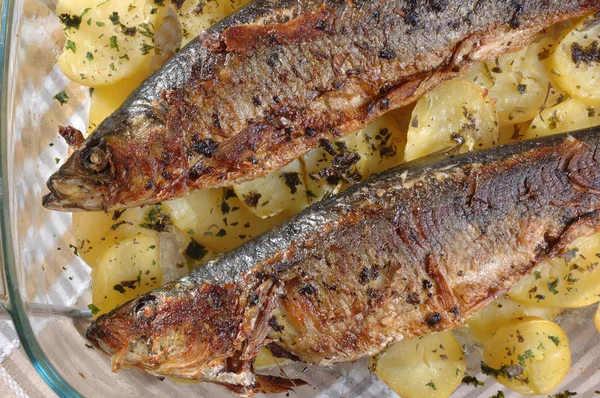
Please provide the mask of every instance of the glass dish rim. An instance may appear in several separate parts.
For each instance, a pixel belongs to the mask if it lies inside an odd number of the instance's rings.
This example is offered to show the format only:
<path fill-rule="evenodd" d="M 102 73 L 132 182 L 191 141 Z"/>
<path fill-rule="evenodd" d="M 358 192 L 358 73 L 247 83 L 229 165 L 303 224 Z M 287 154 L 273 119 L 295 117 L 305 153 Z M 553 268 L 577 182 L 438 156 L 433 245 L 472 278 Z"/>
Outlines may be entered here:
<path fill-rule="evenodd" d="M 10 62 L 11 37 L 15 8 L 17 0 L 0 0 L 0 142 L 0 185 L 2 189 L 0 199 L 0 229 L 1 261 L 3 267 L 8 300 L 2 304 L 11 317 L 20 341 L 29 359 L 40 376 L 53 390 L 59 396 L 67 398 L 83 397 L 63 377 L 51 363 L 41 348 L 27 316 L 27 309 L 20 293 L 19 274 L 15 262 L 11 230 L 9 178 L 8 165 L 8 95 L 8 82 Z"/>

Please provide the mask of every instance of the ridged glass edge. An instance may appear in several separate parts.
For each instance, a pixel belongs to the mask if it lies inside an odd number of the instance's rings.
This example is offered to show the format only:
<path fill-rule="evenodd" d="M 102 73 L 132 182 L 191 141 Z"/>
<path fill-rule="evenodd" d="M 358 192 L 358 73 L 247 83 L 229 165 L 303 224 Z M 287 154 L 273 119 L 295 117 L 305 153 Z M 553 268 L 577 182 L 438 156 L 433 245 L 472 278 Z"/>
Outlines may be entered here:
<path fill-rule="evenodd" d="M 7 117 L 8 85 L 5 84 L 8 79 L 12 18 L 16 1 L 0 0 L 0 138 L 0 169 L 1 173 L 0 182 L 2 193 L 0 197 L 0 231 L 2 238 L 0 242 L 4 263 L 4 271 L 9 300 L 5 307 L 12 319 L 23 348 L 37 371 L 42 378 L 59 396 L 67 398 L 83 397 L 73 389 L 50 362 L 42 350 L 32 329 L 22 297 L 20 293 L 18 279 L 18 272 L 15 266 L 10 221 L 10 195 L 7 182 L 9 177 L 8 162 L 8 126 Z"/>

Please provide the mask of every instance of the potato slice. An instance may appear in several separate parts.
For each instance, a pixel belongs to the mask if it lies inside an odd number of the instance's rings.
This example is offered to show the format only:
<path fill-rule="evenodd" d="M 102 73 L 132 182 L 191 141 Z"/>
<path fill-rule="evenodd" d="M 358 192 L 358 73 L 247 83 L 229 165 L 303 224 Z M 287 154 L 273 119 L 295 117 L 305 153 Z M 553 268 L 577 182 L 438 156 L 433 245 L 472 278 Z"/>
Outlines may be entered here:
<path fill-rule="evenodd" d="M 125 211 L 118 216 L 113 218 L 114 213 L 94 212 L 79 212 L 73 213 L 73 226 L 74 234 L 77 238 L 76 248 L 79 255 L 90 267 L 95 268 L 102 260 L 104 252 L 116 242 L 136 235 L 140 233 L 154 234 L 154 231 L 149 231 L 139 225 L 143 222 L 145 211 L 141 208 L 132 208 Z"/>
<path fill-rule="evenodd" d="M 563 102 L 558 104 L 539 113 L 532 122 L 528 130 L 523 138 L 528 139 L 566 132 L 600 125 L 600 115 L 598 110 L 579 101 L 574 99 L 568 99 Z"/>
<path fill-rule="evenodd" d="M 405 160 L 409 161 L 443 149 L 462 144 L 461 150 L 465 151 L 494 146 L 498 140 L 498 119 L 494 106 L 487 95 L 487 91 L 475 84 L 462 80 L 452 80 L 441 84 L 418 101 L 412 115 L 405 152 Z"/>
<path fill-rule="evenodd" d="M 544 262 L 532 273 L 524 277 L 512 287 L 508 294 L 513 300 L 530 306 L 566 308 L 576 308 L 590 305 L 600 301 L 600 268 L 598 255 L 600 255 L 600 233 L 592 236 L 579 238 L 570 246 L 568 251 L 561 257 L 552 259 Z"/>
<path fill-rule="evenodd" d="M 250 181 L 234 186 L 234 190 L 238 197 L 242 199 L 243 204 L 253 213 L 262 218 L 266 218 L 271 217 L 283 211 L 289 216 L 297 213 L 308 206 L 308 202 L 301 163 L 298 159 L 282 168 Z"/>
<path fill-rule="evenodd" d="M 600 32 L 600 14 L 592 14 L 570 30 L 559 43 L 557 49 L 551 56 L 551 69 L 554 78 L 559 85 L 573 97 L 579 99 L 589 105 L 596 106 L 600 105 L 600 60 L 598 56 L 598 51 Z"/>
<path fill-rule="evenodd" d="M 541 307 L 520 303 L 510 299 L 507 295 L 503 295 L 483 309 L 472 316 L 466 321 L 468 336 L 472 339 L 481 343 L 485 343 L 489 341 L 500 327 L 509 323 L 515 319 L 527 316 L 532 316 L 549 320 L 553 320 L 563 311 L 559 308 Z"/>
<path fill-rule="evenodd" d="M 152 0 L 132 0 L 125 2 L 94 0 L 84 2 L 76 0 L 59 0 L 56 11 L 62 23 L 67 40 L 65 48 L 59 59 L 59 65 L 66 76 L 73 81 L 86 86 L 95 87 L 111 84 L 139 75 L 148 75 L 148 56 L 155 51 L 154 35 L 163 22 L 170 4 L 169 0 L 157 2 Z"/>
<path fill-rule="evenodd" d="M 162 271 L 159 264 L 159 257 L 158 240 L 155 236 L 140 234 L 135 237 L 116 242 L 105 251 L 97 267 L 93 269 L 92 278 L 92 302 L 99 310 L 98 315 L 107 312 L 120 305 L 142 294 L 161 286 L 162 282 Z"/>
<path fill-rule="evenodd" d="M 543 57 L 537 56 L 555 48 L 556 44 L 551 38 L 545 38 L 515 53 L 506 54 L 494 61 L 485 61 L 484 68 L 492 82 L 488 88 L 490 97 L 494 99 L 499 121 L 502 125 L 521 123 L 530 120 L 536 116 L 545 100 L 551 78 L 547 71 Z"/>
<path fill-rule="evenodd" d="M 448 397 L 461 382 L 466 366 L 466 360 L 461 346 L 450 330 L 418 338 L 398 342 L 387 349 L 381 354 L 372 359 L 375 374 L 393 390 L 404 398 L 437 398 Z"/>
<path fill-rule="evenodd" d="M 279 215 L 264 220 L 250 212 L 236 196 L 232 189 L 226 189 L 211 189 L 201 190 L 183 198 L 162 203 L 163 209 L 170 217 L 174 225 L 182 231 L 188 234 L 200 247 L 194 248 L 198 252 L 206 250 L 218 253 L 227 251 L 264 232 L 286 219 L 285 215 Z M 207 259 L 204 257 L 197 260 Z"/>
<path fill-rule="evenodd" d="M 182 45 L 184 45 L 198 36 L 202 32 L 221 20 L 231 13 L 249 2 L 249 0 L 211 0 L 207 1 L 199 0 L 186 0 L 180 7 L 176 6 L 177 13 L 181 24 L 183 38 Z"/>
<path fill-rule="evenodd" d="M 522 395 L 530 395 L 549 394 L 559 385 L 569 372 L 571 361 L 569 341 L 564 331 L 555 323 L 537 318 L 529 317 L 515 320 L 500 328 L 486 346 L 483 353 L 482 371 L 489 375 L 505 386 Z"/>

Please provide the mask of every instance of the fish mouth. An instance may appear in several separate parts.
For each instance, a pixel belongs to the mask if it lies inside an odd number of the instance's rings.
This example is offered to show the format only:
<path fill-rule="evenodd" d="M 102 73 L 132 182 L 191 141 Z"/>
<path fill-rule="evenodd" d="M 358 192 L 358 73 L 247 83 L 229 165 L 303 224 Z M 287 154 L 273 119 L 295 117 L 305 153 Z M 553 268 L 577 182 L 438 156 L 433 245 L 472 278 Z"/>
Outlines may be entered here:
<path fill-rule="evenodd" d="M 61 211 L 76 211 L 80 210 L 95 211 L 101 211 L 106 209 L 106 200 L 105 195 L 102 189 L 103 182 L 82 177 L 74 176 L 65 176 L 59 171 L 49 178 L 47 183 L 48 189 L 51 191 L 43 197 L 42 204 L 46 209 Z"/>

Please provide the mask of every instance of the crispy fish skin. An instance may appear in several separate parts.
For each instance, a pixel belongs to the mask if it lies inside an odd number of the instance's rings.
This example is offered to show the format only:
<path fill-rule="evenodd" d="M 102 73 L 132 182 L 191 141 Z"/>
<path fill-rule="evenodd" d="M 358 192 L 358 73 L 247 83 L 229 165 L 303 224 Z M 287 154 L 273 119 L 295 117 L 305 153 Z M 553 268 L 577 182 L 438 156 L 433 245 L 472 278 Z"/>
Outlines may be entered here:
<path fill-rule="evenodd" d="M 410 102 L 442 81 L 463 73 L 473 60 L 482 60 L 525 46 L 539 32 L 557 22 L 600 10 L 597 0 L 522 0 L 518 2 L 495 0 L 377 0 L 366 2 L 362 0 L 258 0 L 206 31 L 142 84 L 115 113 L 101 123 L 86 141 L 48 181 L 49 194 L 43 200 L 44 206 L 57 210 L 111 210 L 154 203 L 183 196 L 197 189 L 230 185 L 254 178 L 281 167 L 319 145 L 321 138 L 335 139 L 358 129 L 386 111 Z"/>
<path fill-rule="evenodd" d="M 433 163 L 411 164 L 387 171 L 332 198 L 312 206 L 279 227 L 214 260 L 189 275 L 138 298 L 96 319 L 86 333 L 92 343 L 113 357 L 114 370 L 122 364 L 137 366 L 155 375 L 171 375 L 221 383 L 241 394 L 249 394 L 261 384 L 252 372 L 251 363 L 261 345 L 274 344 L 304 362 L 321 365 L 350 361 L 382 351 L 386 346 L 400 340 L 460 326 L 464 320 L 498 296 L 545 258 L 560 254 L 575 238 L 596 232 L 600 225 L 600 127 L 585 131 L 537 139 L 448 158 Z"/>

